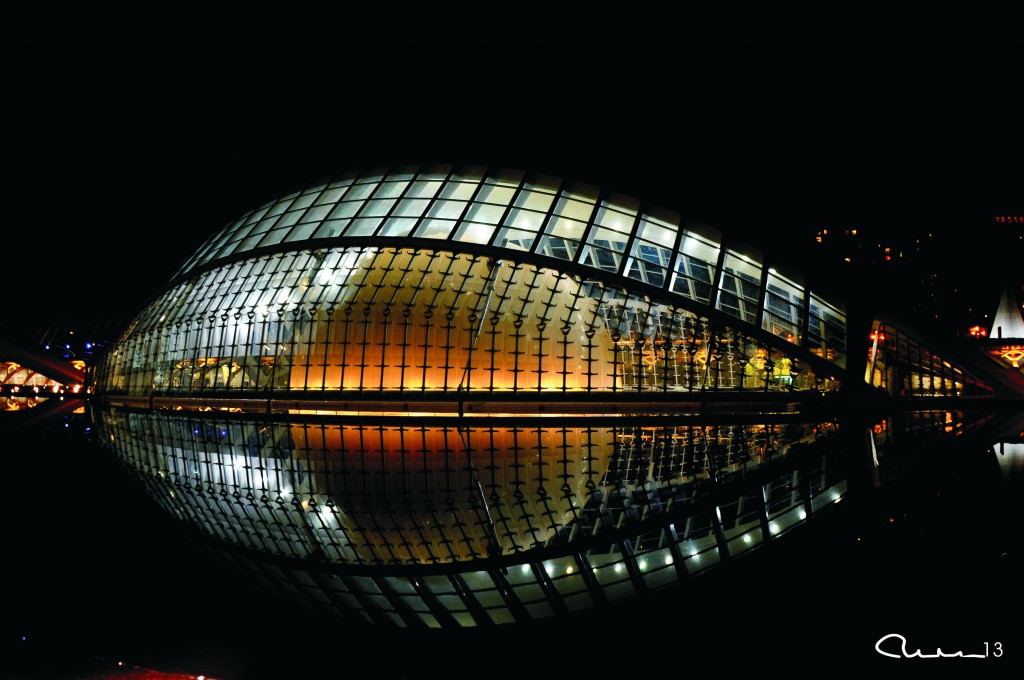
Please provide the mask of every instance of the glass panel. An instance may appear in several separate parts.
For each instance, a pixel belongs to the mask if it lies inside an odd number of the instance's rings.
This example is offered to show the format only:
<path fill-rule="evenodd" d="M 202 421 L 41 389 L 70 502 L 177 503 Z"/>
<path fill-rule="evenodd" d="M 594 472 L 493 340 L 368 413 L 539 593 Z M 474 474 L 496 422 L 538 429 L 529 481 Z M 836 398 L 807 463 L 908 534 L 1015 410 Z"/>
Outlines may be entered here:
<path fill-rule="evenodd" d="M 447 239 L 455 224 L 455 220 L 424 219 L 416 229 L 415 236 L 425 238 Z"/>
<path fill-rule="evenodd" d="M 392 199 L 383 200 L 375 199 L 366 202 L 363 207 L 360 213 L 360 217 L 386 216 L 394 205 L 396 201 Z"/>
<path fill-rule="evenodd" d="M 409 184 L 407 181 L 388 181 L 379 185 L 373 195 L 374 199 L 398 198 L 402 193 Z"/>
<path fill-rule="evenodd" d="M 524 189 L 516 199 L 514 206 L 518 208 L 523 208 L 543 213 L 546 213 L 550 208 L 554 199 L 554 194 L 535 190 L 530 190 Z"/>
<path fill-rule="evenodd" d="M 525 210 L 513 209 L 503 224 L 527 231 L 538 232 L 545 216 L 540 213 Z"/>
<path fill-rule="evenodd" d="M 515 193 L 515 188 L 506 186 L 497 186 L 489 184 L 485 184 L 481 189 L 476 200 L 482 202 L 504 206 L 508 205 L 512 199 Z"/>
<path fill-rule="evenodd" d="M 494 227 L 490 225 L 468 222 L 462 224 L 455 234 L 454 240 L 482 244 L 486 244 L 490 239 L 494 232 Z"/>
<path fill-rule="evenodd" d="M 803 312 L 804 292 L 801 286 L 782 276 L 773 270 L 769 270 L 765 300 L 765 314 L 762 327 L 770 332 L 791 342 L 799 344 L 801 340 L 801 330 L 803 318 Z"/>
<path fill-rule="evenodd" d="M 400 201 L 393 214 L 402 217 L 421 217 L 428 206 L 430 202 L 426 199 L 411 199 L 407 198 Z"/>
<path fill-rule="evenodd" d="M 757 300 L 761 276 L 761 266 L 749 256 L 736 253 L 730 250 L 726 254 L 724 261 L 724 270 L 721 280 L 721 286 L 716 307 L 726 313 L 752 324 L 757 322 Z"/>
<path fill-rule="evenodd" d="M 425 181 L 419 180 L 413 182 L 406 194 L 406 198 L 418 198 L 429 199 L 434 197 L 443 183 L 440 181 Z"/>
<path fill-rule="evenodd" d="M 469 221 L 495 225 L 499 223 L 504 212 L 505 208 L 501 206 L 478 204 L 480 203 L 473 203 L 470 207 L 466 215 L 466 220 Z"/>
<path fill-rule="evenodd" d="M 440 199 L 466 201 L 471 199 L 479 184 L 475 182 L 448 181 L 444 186 L 440 193 Z"/>
<path fill-rule="evenodd" d="M 528 251 L 532 245 L 536 235 L 534 232 L 523 231 L 515 229 L 502 228 L 494 246 Z"/>
<path fill-rule="evenodd" d="M 447 200 L 447 201 L 438 200 L 433 204 L 428 212 L 428 217 L 433 217 L 447 219 L 459 219 L 466 207 L 467 203 L 462 201 Z"/>

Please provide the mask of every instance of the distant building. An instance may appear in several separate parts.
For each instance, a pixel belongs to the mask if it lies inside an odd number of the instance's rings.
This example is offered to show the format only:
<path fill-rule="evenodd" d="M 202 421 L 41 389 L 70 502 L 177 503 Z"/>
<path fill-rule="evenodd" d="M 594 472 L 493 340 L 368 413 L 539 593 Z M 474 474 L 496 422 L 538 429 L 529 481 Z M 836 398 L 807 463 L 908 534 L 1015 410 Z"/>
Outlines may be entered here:
<path fill-rule="evenodd" d="M 1019 286 L 1007 285 L 1003 291 L 993 320 L 989 337 L 995 339 L 1008 338 L 1024 340 L 1024 317 L 1022 317 L 1022 306 Z"/>

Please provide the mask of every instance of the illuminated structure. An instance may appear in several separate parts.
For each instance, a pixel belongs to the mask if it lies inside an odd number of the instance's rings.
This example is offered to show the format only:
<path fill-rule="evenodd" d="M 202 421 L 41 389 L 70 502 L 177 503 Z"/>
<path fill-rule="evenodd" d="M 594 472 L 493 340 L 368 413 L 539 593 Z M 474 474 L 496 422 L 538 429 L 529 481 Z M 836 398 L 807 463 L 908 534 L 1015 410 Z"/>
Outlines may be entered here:
<path fill-rule="evenodd" d="M 3 401 L 1 410 L 15 411 L 36 406 L 47 398 L 56 389 L 60 388 L 60 383 L 15 362 L 3 361 L 0 364 L 0 387 L 2 391 Z"/>
<path fill-rule="evenodd" d="M 1024 318 L 1021 311 L 1022 305 L 1011 287 L 1007 286 L 1003 291 L 991 328 L 990 337 L 995 338 L 1012 338 L 1024 340 Z"/>
<path fill-rule="evenodd" d="M 0 412 L 20 412 L 12 422 L 30 425 L 48 417 L 56 416 L 85 408 L 81 398 L 85 396 L 86 368 L 84 361 L 76 360 L 69 363 L 58 360 L 35 349 L 23 347 L 0 337 Z M 31 409 L 31 415 L 24 414 Z"/>
<path fill-rule="evenodd" d="M 848 356 L 844 307 L 751 249 L 671 213 L 592 187 L 518 172 L 426 166 L 356 174 L 291 193 L 243 216 L 210 239 L 136 318 L 96 372 L 101 434 L 167 510 L 210 537 L 228 559 L 316 607 L 396 625 L 463 626 L 510 622 L 590 607 L 667 586 L 772 539 L 843 496 L 845 481 L 826 442 L 837 430 L 812 406 L 840 385 Z"/>
<path fill-rule="evenodd" d="M 1018 375 L 1017 387 L 1018 393 L 1024 393 L 1024 317 L 1021 312 L 1024 307 L 1019 294 L 1022 287 L 1006 285 L 1003 290 L 993 319 L 991 331 L 987 340 L 982 342 L 981 346 L 994 361 Z"/>

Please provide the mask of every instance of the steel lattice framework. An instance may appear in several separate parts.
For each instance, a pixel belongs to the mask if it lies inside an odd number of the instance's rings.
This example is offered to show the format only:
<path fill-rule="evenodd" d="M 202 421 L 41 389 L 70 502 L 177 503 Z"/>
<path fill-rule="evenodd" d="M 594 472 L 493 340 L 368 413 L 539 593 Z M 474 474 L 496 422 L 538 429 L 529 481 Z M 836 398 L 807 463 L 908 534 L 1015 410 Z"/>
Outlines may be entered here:
<path fill-rule="evenodd" d="M 101 434 L 167 510 L 210 538 L 238 564 L 317 606 L 398 625 L 482 625 L 534 618 L 596 605 L 668 586 L 785 532 L 843 495 L 846 485 L 829 444 L 837 428 L 801 406 L 838 387 L 846 372 L 846 321 L 843 309 L 757 253 L 669 212 L 590 186 L 515 171 L 424 166 L 355 173 L 292 193 L 248 213 L 211 238 L 134 320 L 96 373 Z"/>

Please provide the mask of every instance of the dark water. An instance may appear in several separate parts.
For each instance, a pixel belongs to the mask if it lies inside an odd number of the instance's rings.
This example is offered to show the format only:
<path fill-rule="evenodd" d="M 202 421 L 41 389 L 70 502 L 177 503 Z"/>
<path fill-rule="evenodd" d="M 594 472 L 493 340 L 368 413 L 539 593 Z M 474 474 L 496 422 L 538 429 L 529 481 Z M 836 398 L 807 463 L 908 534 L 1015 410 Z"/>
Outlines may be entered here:
<path fill-rule="evenodd" d="M 110 454 L 64 429 L 3 433 L 9 474 L 5 476 L 3 650 L 0 677 L 87 677 L 98 656 L 167 671 L 226 678 L 449 677 L 569 674 L 585 677 L 615 673 L 681 677 L 696 669 L 724 672 L 740 668 L 846 674 L 849 670 L 987 674 L 1024 668 L 1024 595 L 1020 586 L 1024 561 L 1024 476 L 997 462 L 991 428 L 966 437 L 927 435 L 897 438 L 884 453 L 881 488 L 866 482 L 803 528 L 681 588 L 641 601 L 530 626 L 448 632 L 348 627 L 320 620 L 250 588 L 247 581 L 209 556 L 144 497 Z M 981 653 L 1002 651 L 1002 657 L 983 659 L 892 660 L 874 652 L 875 641 L 891 632 L 906 636 L 908 651 Z"/>

